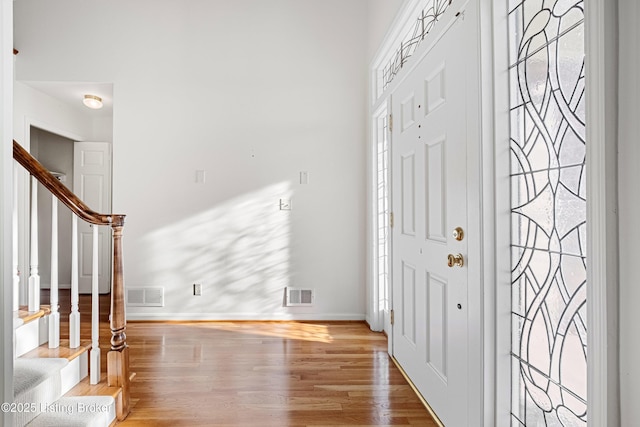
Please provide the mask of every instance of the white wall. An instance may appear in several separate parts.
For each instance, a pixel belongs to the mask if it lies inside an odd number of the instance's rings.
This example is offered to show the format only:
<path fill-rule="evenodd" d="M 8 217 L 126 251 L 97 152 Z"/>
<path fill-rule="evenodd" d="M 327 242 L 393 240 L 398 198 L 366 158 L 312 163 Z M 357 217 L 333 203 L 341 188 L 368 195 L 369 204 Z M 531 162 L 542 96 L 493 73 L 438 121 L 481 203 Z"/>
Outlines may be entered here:
<path fill-rule="evenodd" d="M 368 57 L 369 61 L 373 60 L 375 55 L 392 23 L 401 8 L 406 2 L 403 0 L 367 0 L 369 28 L 368 26 Z"/>
<path fill-rule="evenodd" d="M 29 130 L 31 125 L 56 133 L 62 133 L 79 138 L 83 140 L 93 138 L 93 120 L 91 116 L 76 108 L 71 108 L 49 96 L 31 87 L 27 84 L 17 81 L 14 85 L 14 106 L 13 117 L 14 139 L 29 150 Z M 16 57 L 16 74 L 22 60 L 23 52 Z"/>
<path fill-rule="evenodd" d="M 167 1 L 107 2 L 22 0 L 15 4 L 15 39 L 22 52 L 17 67 L 17 80 L 85 81 L 114 82 L 113 142 L 114 146 L 113 210 L 127 214 L 124 238 L 126 286 L 164 286 L 166 302 L 165 308 L 128 308 L 128 317 L 246 318 L 364 318 L 365 127 L 367 24 L 366 1 L 234 0 L 175 2 Z M 284 286 L 311 287 L 318 291 L 314 308 L 283 309 Z M 291 198 L 293 211 L 279 211 L 279 198 Z M 203 283 L 203 297 L 192 297 L 192 283 Z M 206 170 L 206 183 L 195 184 L 196 170 Z M 301 170 L 309 173 L 309 185 L 298 183 Z"/>

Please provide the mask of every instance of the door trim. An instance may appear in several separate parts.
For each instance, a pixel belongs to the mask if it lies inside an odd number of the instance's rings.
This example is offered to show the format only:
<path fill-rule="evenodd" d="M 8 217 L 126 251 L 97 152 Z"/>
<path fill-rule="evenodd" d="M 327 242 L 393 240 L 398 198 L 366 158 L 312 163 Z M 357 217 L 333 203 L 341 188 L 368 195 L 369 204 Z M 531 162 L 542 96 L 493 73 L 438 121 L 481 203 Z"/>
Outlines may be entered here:
<path fill-rule="evenodd" d="M 485 283 L 492 284 L 485 288 L 485 381 L 484 426 L 510 427 L 511 399 L 511 243 L 510 233 L 499 233 L 498 230 L 510 230 L 511 218 L 510 181 L 510 95 L 508 73 L 508 39 L 503 35 L 508 34 L 508 5 L 506 1 L 483 2 L 481 13 L 481 27 L 483 86 L 487 90 L 483 97 L 483 122 L 488 124 L 483 130 L 484 193 L 487 198 L 484 204 L 484 238 L 492 243 L 484 246 L 485 256 L 489 257 L 485 263 Z"/>
<path fill-rule="evenodd" d="M 640 240 L 640 231 L 637 226 L 637 217 L 640 210 L 640 196 L 636 186 L 640 179 L 640 171 L 637 166 L 637 160 L 640 156 L 637 137 L 640 133 L 640 124 L 637 119 L 640 115 L 640 87 L 637 81 L 637 71 L 640 67 L 640 53 L 635 45 L 640 38 L 640 29 L 636 26 L 640 18 L 640 6 L 636 0 L 620 0 L 619 5 L 619 49 L 620 55 L 619 92 L 626 95 L 619 100 L 619 143 L 618 158 L 619 206 L 620 210 L 619 229 L 624 231 L 619 240 L 619 283 L 620 319 L 619 338 L 620 372 L 625 373 L 620 378 L 620 425 L 628 425 L 640 419 L 640 408 L 637 404 L 637 398 L 640 394 L 640 368 L 637 363 L 640 353 L 640 344 L 637 339 L 637 328 L 633 321 L 636 317 L 637 303 L 640 298 L 640 289 L 635 285 L 638 275 L 636 264 L 639 251 L 636 243 Z"/>
<path fill-rule="evenodd" d="M 586 101 L 587 145 L 586 167 L 588 171 L 586 184 L 587 202 L 587 300 L 587 388 L 589 415 L 588 422 L 592 425 L 620 425 L 618 323 L 618 285 L 617 142 L 618 115 L 617 110 L 617 30 L 617 1 L 601 0 L 585 0 Z"/>
<path fill-rule="evenodd" d="M 13 280 L 13 262 L 12 237 L 14 161 L 12 157 L 13 121 L 13 77 L 14 60 L 9 48 L 13 46 L 13 1 L 3 1 L 0 5 L 0 44 L 2 48 L 0 55 L 0 115 L 1 119 L 0 132 L 0 195 L 0 262 L 2 266 L 0 270 L 0 282 L 3 286 L 0 292 L 0 330 L 2 330 L 2 348 L 0 352 L 0 398 L 2 402 L 12 402 L 14 397 L 13 386 L 13 288 L 11 284 Z M 13 415 L 8 411 L 0 413 L 0 425 L 13 425 Z"/>

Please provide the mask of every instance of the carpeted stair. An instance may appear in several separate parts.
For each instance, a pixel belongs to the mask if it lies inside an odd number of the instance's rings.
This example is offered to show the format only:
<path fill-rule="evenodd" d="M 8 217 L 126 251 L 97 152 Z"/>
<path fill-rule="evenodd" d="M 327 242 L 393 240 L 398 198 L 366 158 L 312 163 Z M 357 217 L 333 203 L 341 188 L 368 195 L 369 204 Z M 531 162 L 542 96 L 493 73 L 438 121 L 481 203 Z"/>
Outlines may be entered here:
<path fill-rule="evenodd" d="M 116 417 L 115 400 L 110 396 L 82 396 L 62 397 L 63 387 L 62 372 L 69 362 L 66 358 L 19 358 L 14 361 L 14 402 L 17 410 L 14 414 L 14 426 L 47 427 L 109 427 Z"/>
<path fill-rule="evenodd" d="M 47 412 L 42 413 L 27 425 L 29 427 L 108 427 L 116 417 L 115 400 L 110 396 L 89 396 L 79 397 L 62 397 L 52 404 Z"/>
<path fill-rule="evenodd" d="M 69 363 L 67 359 L 57 358 L 40 359 L 36 358 L 20 358 L 14 361 L 14 402 L 19 410 L 14 413 L 14 425 L 23 426 L 40 414 L 42 408 L 47 406 L 54 402 L 60 397 L 61 389 L 61 370 Z"/>

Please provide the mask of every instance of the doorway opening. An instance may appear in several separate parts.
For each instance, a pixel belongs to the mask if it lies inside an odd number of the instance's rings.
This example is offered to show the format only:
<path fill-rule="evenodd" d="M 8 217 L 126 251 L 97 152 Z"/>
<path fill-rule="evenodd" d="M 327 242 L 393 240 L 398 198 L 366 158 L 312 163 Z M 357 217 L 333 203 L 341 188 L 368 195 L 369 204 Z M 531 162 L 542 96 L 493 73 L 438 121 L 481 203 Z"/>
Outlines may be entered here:
<path fill-rule="evenodd" d="M 106 213 L 111 212 L 111 144 L 99 142 L 80 142 L 65 136 L 31 125 L 29 129 L 30 151 L 37 160 L 91 208 L 99 212 Z M 53 195 L 38 184 L 37 194 L 38 242 L 38 272 L 40 277 L 41 289 L 50 289 L 51 280 L 52 228 L 57 226 L 58 288 L 70 290 L 72 281 L 72 225 L 74 216 L 69 209 L 57 201 L 52 202 Z M 84 221 L 78 221 L 78 255 L 79 293 L 91 293 L 92 257 L 92 226 Z M 98 261 L 99 293 L 110 293 L 111 273 L 111 248 L 110 227 L 98 227 L 99 257 Z M 57 224 L 52 223 L 53 202 L 57 205 Z"/>
<path fill-rule="evenodd" d="M 30 130 L 30 153 L 51 172 L 68 188 L 73 191 L 74 176 L 73 159 L 74 141 L 70 139 L 31 125 Z M 41 289 L 49 289 L 51 282 L 51 255 L 52 211 L 51 194 L 39 185 L 38 192 L 38 248 L 39 272 L 41 283 Z M 71 286 L 71 231 L 72 216 L 70 210 L 62 208 L 58 212 L 58 227 L 59 287 L 68 290 Z"/>

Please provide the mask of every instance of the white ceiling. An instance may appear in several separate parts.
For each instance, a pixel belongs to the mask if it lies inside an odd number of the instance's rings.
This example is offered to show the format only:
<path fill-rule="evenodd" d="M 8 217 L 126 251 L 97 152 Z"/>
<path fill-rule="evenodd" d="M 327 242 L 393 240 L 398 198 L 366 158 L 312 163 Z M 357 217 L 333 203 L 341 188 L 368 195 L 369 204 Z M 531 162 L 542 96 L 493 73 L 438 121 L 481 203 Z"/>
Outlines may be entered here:
<path fill-rule="evenodd" d="M 110 83 L 69 82 L 47 82 L 29 81 L 24 83 L 39 91 L 44 93 L 73 108 L 80 108 L 85 110 L 96 117 L 111 117 L 113 114 L 113 85 Z M 89 94 L 99 96 L 103 101 L 103 107 L 98 110 L 91 110 L 83 105 L 82 100 L 85 94 Z"/>

